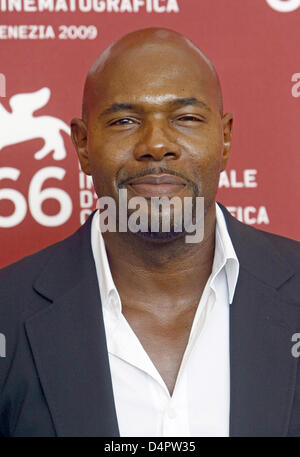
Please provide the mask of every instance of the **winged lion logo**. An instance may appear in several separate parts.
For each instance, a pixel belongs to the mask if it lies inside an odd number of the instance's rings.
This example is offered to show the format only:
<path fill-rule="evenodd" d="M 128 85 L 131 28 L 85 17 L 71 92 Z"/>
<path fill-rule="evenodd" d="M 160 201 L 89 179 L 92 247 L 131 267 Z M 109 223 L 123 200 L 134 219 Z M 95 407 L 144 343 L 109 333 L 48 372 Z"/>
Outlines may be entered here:
<path fill-rule="evenodd" d="M 33 113 L 47 104 L 50 98 L 51 92 L 48 86 L 34 92 L 17 94 L 12 96 L 9 101 L 12 112 L 7 111 L 0 102 L 0 150 L 8 146 L 32 139 L 41 138 L 44 140 L 44 146 L 34 154 L 34 159 L 41 160 L 53 151 L 53 159 L 58 160 L 63 160 L 66 156 L 66 151 L 63 138 L 60 131 L 63 131 L 70 136 L 70 128 L 65 122 L 58 118 L 51 116 L 33 116 Z"/>

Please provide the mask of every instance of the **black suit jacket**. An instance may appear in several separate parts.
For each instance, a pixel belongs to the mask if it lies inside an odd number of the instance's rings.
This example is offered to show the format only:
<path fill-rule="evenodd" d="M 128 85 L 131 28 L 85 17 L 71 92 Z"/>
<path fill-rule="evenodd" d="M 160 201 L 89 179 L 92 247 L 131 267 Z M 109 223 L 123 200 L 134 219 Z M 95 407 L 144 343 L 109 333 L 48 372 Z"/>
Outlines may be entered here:
<path fill-rule="evenodd" d="M 0 276 L 1 285 L 0 308 L 0 332 L 6 336 L 6 358 L 0 358 L 0 433 L 5 436 L 119 436 L 119 432 L 114 401 L 100 297 L 90 238 L 91 218 L 72 236 L 2 270 Z M 273 436 L 300 435 L 300 376 L 299 359 L 292 356 L 292 334 L 300 332 L 300 290 L 299 277 L 300 243 L 255 229 L 240 223 L 222 207 L 230 235 L 240 263 L 240 272 L 234 299 L 230 309 L 230 436 Z"/>

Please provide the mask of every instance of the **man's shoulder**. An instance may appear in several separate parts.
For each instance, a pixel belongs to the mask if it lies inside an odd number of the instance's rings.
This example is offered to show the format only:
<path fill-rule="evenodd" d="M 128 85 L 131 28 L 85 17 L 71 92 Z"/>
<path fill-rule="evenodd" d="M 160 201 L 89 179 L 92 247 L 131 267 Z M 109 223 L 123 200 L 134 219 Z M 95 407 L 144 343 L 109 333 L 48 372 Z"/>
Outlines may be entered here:
<path fill-rule="evenodd" d="M 11 297 L 17 293 L 18 299 L 28 290 L 32 289 L 32 283 L 37 276 L 45 269 L 52 258 L 63 259 L 71 255 L 74 256 L 81 246 L 83 237 L 88 238 L 90 231 L 90 226 L 92 217 L 90 217 L 83 226 L 82 226 L 69 236 L 36 252 L 0 269 L 0 280 L 2 292 L 4 296 Z"/>
<path fill-rule="evenodd" d="M 256 229 L 252 227 L 252 229 L 259 233 L 263 237 L 270 242 L 276 251 L 292 266 L 297 270 L 300 270 L 300 243 L 296 240 L 286 237 L 272 233 Z"/>
<path fill-rule="evenodd" d="M 33 254 L 25 257 L 12 264 L 5 267 L 0 270 L 0 311 L 4 313 L 8 322 L 16 317 L 21 318 L 24 313 L 26 314 L 26 310 L 30 308 L 34 294 L 33 285 L 36 278 L 37 278 L 58 249 L 63 249 L 68 243 L 68 238 L 63 240 L 49 246 Z"/>
<path fill-rule="evenodd" d="M 245 227 L 245 233 L 247 232 L 251 234 L 251 238 L 256 236 L 262 240 L 266 239 L 279 249 L 283 248 L 299 254 L 300 250 L 300 242 L 292 238 L 281 235 L 254 227 L 246 224 L 235 219 L 239 225 Z"/>
<path fill-rule="evenodd" d="M 235 246 L 239 251 L 243 258 L 248 257 L 252 258 L 255 257 L 258 261 L 262 261 L 262 256 L 266 256 L 271 259 L 271 254 L 274 254 L 273 260 L 274 259 L 279 256 L 298 271 L 300 270 L 300 242 L 291 238 L 265 231 L 243 223 L 233 217 L 223 204 L 219 204 L 223 212 L 226 222 L 228 231 Z"/>
<path fill-rule="evenodd" d="M 77 232 L 75 232 L 69 236 L 38 251 L 32 254 L 26 256 L 0 269 L 0 279 L 6 278 L 7 279 L 12 275 L 17 275 L 21 274 L 26 276 L 33 275 L 46 265 L 48 260 L 53 254 L 59 250 L 67 250 L 69 246 Z M 19 280 L 22 280 L 22 276 L 20 276 Z"/>
<path fill-rule="evenodd" d="M 256 232 L 260 232 L 263 236 L 267 238 L 279 249 L 283 248 L 286 249 L 292 253 L 298 255 L 296 254 L 300 255 L 300 242 L 291 238 L 279 235 L 274 233 L 268 232 L 254 228 L 253 228 Z"/>

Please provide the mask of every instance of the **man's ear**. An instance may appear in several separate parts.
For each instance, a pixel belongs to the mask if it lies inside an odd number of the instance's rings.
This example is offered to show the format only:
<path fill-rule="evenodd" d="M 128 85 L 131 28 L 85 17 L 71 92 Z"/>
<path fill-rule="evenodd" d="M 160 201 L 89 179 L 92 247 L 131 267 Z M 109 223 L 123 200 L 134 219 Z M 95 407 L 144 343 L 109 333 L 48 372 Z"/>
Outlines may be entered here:
<path fill-rule="evenodd" d="M 87 140 L 87 127 L 84 121 L 78 118 L 74 118 L 71 122 L 71 137 L 74 145 L 76 149 L 81 166 L 82 170 L 88 175 L 91 175 L 91 173 L 88 155 Z"/>
<path fill-rule="evenodd" d="M 232 133 L 233 117 L 232 113 L 227 113 L 222 117 L 223 133 L 223 139 L 224 145 L 222 157 L 221 167 L 221 171 L 225 170 L 229 156 L 231 145 L 232 137 Z"/>

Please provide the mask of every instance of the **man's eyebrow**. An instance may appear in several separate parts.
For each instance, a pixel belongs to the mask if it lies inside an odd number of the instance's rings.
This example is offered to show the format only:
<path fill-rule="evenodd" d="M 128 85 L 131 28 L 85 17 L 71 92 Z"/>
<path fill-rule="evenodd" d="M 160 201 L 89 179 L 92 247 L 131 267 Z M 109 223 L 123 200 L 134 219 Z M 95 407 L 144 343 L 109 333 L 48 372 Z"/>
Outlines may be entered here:
<path fill-rule="evenodd" d="M 170 106 L 176 108 L 178 104 L 178 106 L 188 106 L 192 105 L 201 107 L 207 109 L 205 110 L 211 111 L 210 107 L 205 103 L 202 101 L 201 101 L 194 97 L 189 97 L 191 98 L 180 98 L 173 100 L 170 102 Z"/>
<path fill-rule="evenodd" d="M 142 107 L 140 105 L 127 103 L 114 103 L 98 115 L 100 116 L 116 113 L 121 111 L 130 110 L 144 111 Z"/>

